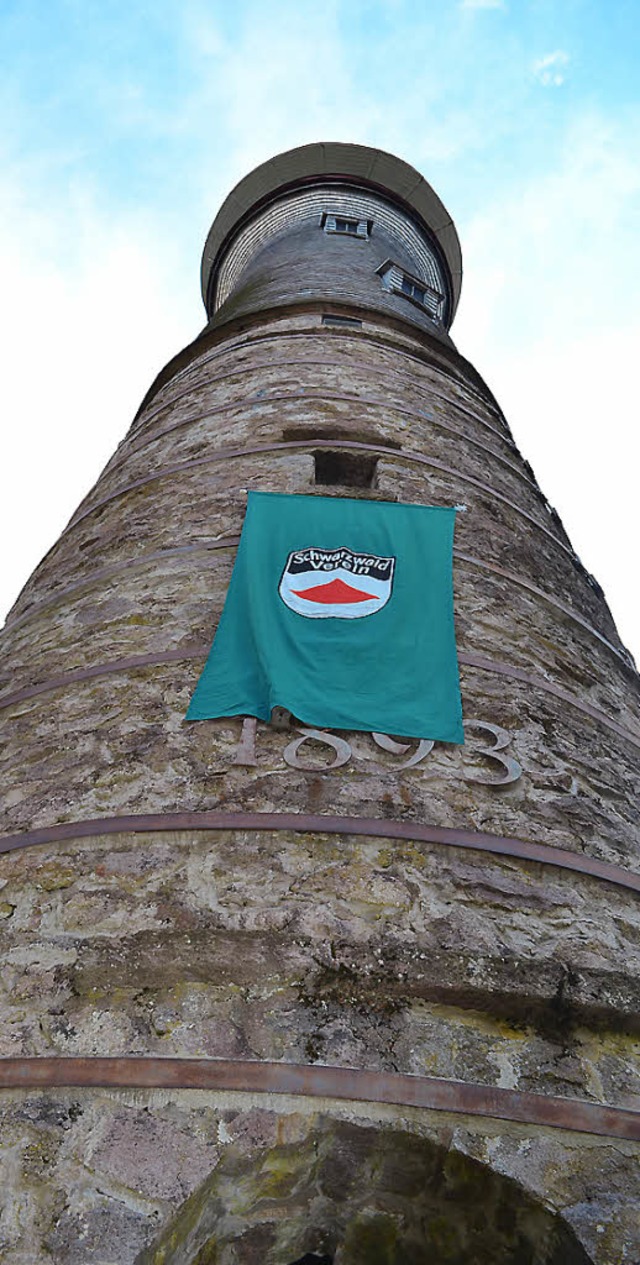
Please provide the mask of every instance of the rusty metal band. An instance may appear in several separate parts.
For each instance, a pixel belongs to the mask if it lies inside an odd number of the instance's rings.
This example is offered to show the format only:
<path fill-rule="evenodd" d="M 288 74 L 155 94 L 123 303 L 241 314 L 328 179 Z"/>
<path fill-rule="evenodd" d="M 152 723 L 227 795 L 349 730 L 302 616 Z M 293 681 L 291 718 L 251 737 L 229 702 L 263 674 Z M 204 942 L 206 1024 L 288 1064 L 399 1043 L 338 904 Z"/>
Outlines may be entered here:
<path fill-rule="evenodd" d="M 180 557 L 198 552 L 203 553 L 237 547 L 240 537 L 236 535 L 225 537 L 206 543 L 202 542 L 195 545 L 176 546 L 161 550 L 140 554 L 121 562 L 93 570 L 90 576 L 76 581 L 54 592 L 40 601 L 34 603 L 18 616 L 6 620 L 4 631 L 13 631 L 35 615 L 65 600 L 69 596 L 81 590 L 90 588 L 105 579 L 124 572 L 128 573 L 133 569 L 157 561 Z"/>
<path fill-rule="evenodd" d="M 66 822 L 0 837 L 0 853 L 7 853 L 27 847 L 115 834 L 241 831 L 279 831 L 374 838 L 438 845 L 488 853 L 548 865 L 607 882 L 634 892 L 640 892 L 640 875 L 617 865 L 555 846 L 522 839 L 393 819 L 333 816 L 318 814 L 210 810 L 114 816 Z"/>
<path fill-rule="evenodd" d="M 421 354 L 417 355 L 415 351 L 390 342 L 374 333 L 368 335 L 368 341 L 377 343 L 394 355 L 399 355 L 431 370 L 449 383 L 453 383 L 471 397 L 473 401 L 491 410 L 506 429 L 510 437 L 510 427 L 495 397 L 474 366 L 456 351 L 455 358 L 457 365 L 455 370 L 443 367 L 442 356 L 442 347 L 438 347 L 438 356 L 431 351 L 425 355 L 424 345 L 421 349 Z M 466 375 L 466 369 L 471 369 L 476 379 L 482 382 L 482 392 L 469 384 Z M 345 329 L 341 337 L 349 339 L 349 331 Z M 439 397 L 448 401 L 451 396 L 443 395 Z M 463 373 L 459 372 L 460 361 L 464 367 Z M 412 337 L 411 341 L 415 344 L 416 338 Z M 516 447 L 514 440 L 508 440 Z"/>
<path fill-rule="evenodd" d="M 454 548 L 454 556 L 458 561 L 502 577 L 541 599 L 594 637 L 623 663 L 626 668 L 636 671 L 627 649 L 617 647 L 575 610 L 530 582 L 513 572 L 496 564 L 485 561 Z"/>
<path fill-rule="evenodd" d="M 507 430 L 506 436 L 496 429 L 495 434 L 506 439 L 511 446 L 516 447 L 510 435 L 508 424 L 500 408 L 486 386 L 484 394 L 476 390 L 460 375 L 444 369 L 438 358 L 423 354 L 419 356 L 413 351 L 387 340 L 371 330 L 367 330 L 364 336 L 367 343 L 377 345 L 394 357 L 401 357 L 454 383 L 471 397 L 474 402 L 491 411 Z M 280 347 L 286 339 L 296 342 L 312 342 L 326 345 L 327 329 L 314 328 L 305 330 L 287 330 L 272 334 L 260 334 L 249 339 L 230 341 L 217 345 L 213 352 L 195 358 L 170 377 L 156 393 L 189 374 L 198 372 L 202 367 L 222 359 L 226 360 L 235 352 L 257 344 L 261 347 L 266 343 L 276 342 Z M 333 329 L 330 337 L 343 343 L 349 341 L 362 343 L 362 336 L 346 327 Z M 454 404 L 457 409 L 480 421 L 476 414 L 447 395 L 440 393 L 436 397 Z M 415 384 L 415 372 L 409 373 L 394 368 L 394 374 Z M 162 404 L 147 414 L 147 420 L 157 415 L 168 405 Z M 367 367 L 367 371 L 382 375 L 386 370 Z M 288 363 L 311 363 L 326 364 L 326 361 L 292 361 Z M 353 364 L 351 355 L 339 357 L 349 364 Z M 215 381 L 221 380 L 222 374 Z"/>
<path fill-rule="evenodd" d="M 240 457 L 286 451 L 316 450 L 320 448 L 366 451 L 400 461 L 419 464 L 440 471 L 476 488 L 483 494 L 503 504 L 544 534 L 574 561 L 575 555 L 573 550 L 536 518 L 496 490 L 469 475 L 465 475 L 437 460 L 412 451 L 344 439 L 325 440 L 315 439 L 311 436 L 307 439 L 225 449 L 183 462 L 160 468 L 153 474 L 137 479 L 102 498 L 75 516 L 63 531 L 60 540 L 81 522 L 109 503 L 135 490 L 175 474 L 179 474 L 214 463 Z"/>
<path fill-rule="evenodd" d="M 90 576 L 59 589 L 49 596 L 31 605 L 22 614 L 6 620 L 5 631 L 13 631 L 44 611 L 64 601 L 71 595 L 82 590 L 87 590 L 104 579 L 154 562 L 177 557 L 237 547 L 240 536 L 228 536 L 206 543 L 178 546 L 141 554 L 124 561 L 94 570 Z M 458 561 L 502 577 L 538 597 L 596 639 L 609 651 L 615 655 L 626 668 L 636 672 L 626 650 L 617 647 L 574 610 L 543 590 L 511 571 L 496 564 L 485 561 L 454 548 L 454 558 Z"/>
<path fill-rule="evenodd" d="M 79 683 L 96 678 L 175 662 L 205 658 L 208 651 L 204 646 L 187 646 L 155 654 L 139 655 L 94 665 L 87 668 L 76 669 L 25 688 L 0 697 L 0 708 L 12 705 L 60 688 L 65 688 L 70 684 Z"/>
<path fill-rule="evenodd" d="M 577 698 L 568 691 L 545 679 L 531 675 L 521 668 L 504 662 L 492 660 L 476 653 L 459 651 L 458 656 L 459 662 L 476 669 L 519 681 L 537 690 L 541 690 L 566 703 L 640 748 L 640 736 L 631 731 L 592 705 Z"/>
<path fill-rule="evenodd" d="M 230 352 L 275 341 L 281 345 L 284 339 L 300 342 L 326 340 L 327 329 L 279 330 L 277 334 L 260 333 L 247 336 L 245 328 L 230 333 L 220 326 L 201 336 L 170 361 L 160 372 L 143 398 L 134 418 L 134 428 L 145 410 L 162 390 L 200 365 L 228 356 Z M 421 354 L 393 342 L 368 328 L 365 336 L 368 343 L 379 346 L 393 355 L 402 357 L 429 369 L 448 382 L 453 382 L 475 402 L 491 410 L 509 433 L 509 426 L 496 400 L 475 369 L 456 352 L 456 358 L 482 382 L 483 392 L 477 390 L 460 374 L 442 365 L 443 346 L 439 345 L 435 356 L 432 347 L 427 353 L 421 344 Z M 270 309 L 266 311 L 249 313 L 244 317 L 256 325 L 262 325 L 273 316 L 282 319 L 282 309 Z M 333 330 L 331 336 L 343 342 L 362 339 L 347 328 L 339 331 Z M 405 327 L 403 322 L 403 335 L 415 345 L 418 339 L 416 327 Z M 362 319 L 372 320 L 371 309 L 356 309 L 351 305 L 337 304 L 343 308 L 347 305 L 351 313 L 357 311 L 359 317 L 363 313 Z M 322 303 L 312 305 L 312 310 L 319 315 L 334 310 L 335 306 Z M 395 319 L 390 322 L 388 313 L 378 312 L 373 318 L 383 325 L 396 325 Z M 212 334 L 216 340 L 214 353 L 206 356 L 202 354 L 201 344 L 206 341 L 210 347 Z M 173 373 L 169 372 L 171 365 L 190 352 L 192 357 Z M 309 304 L 297 305 L 308 312 Z M 440 396 L 448 401 L 450 396 Z"/>
<path fill-rule="evenodd" d="M 139 669 L 158 666 L 172 662 L 205 659 L 209 652 L 209 645 L 189 645 L 161 653 L 134 656 L 74 670 L 21 689 L 0 696 L 0 709 L 25 701 L 36 696 L 91 679 Z M 640 736 L 621 725 L 603 712 L 543 678 L 534 676 L 513 665 L 488 659 L 470 652 L 458 651 L 458 659 L 461 664 L 479 670 L 519 681 L 559 699 L 593 720 L 599 723 L 640 749 Z"/>
<path fill-rule="evenodd" d="M 239 409 L 255 408 L 273 403 L 287 403 L 300 400 L 356 403 L 372 408 L 384 409 L 387 415 L 393 412 L 428 422 L 458 439 L 468 443 L 501 464 L 535 491 L 539 491 L 536 483 L 520 468 L 494 449 L 461 430 L 448 424 L 434 414 L 423 409 L 413 409 L 385 400 L 356 393 L 334 393 L 304 390 L 300 392 L 274 393 L 270 395 L 250 396 L 238 401 L 228 402 L 206 411 L 206 418 Z M 109 466 L 109 474 L 125 465 L 131 457 L 140 453 L 151 444 L 179 430 L 196 425 L 204 419 L 201 408 L 197 415 L 182 419 L 156 432 L 141 434 L 121 456 Z"/>
<path fill-rule="evenodd" d="M 440 400 L 485 428 L 502 441 L 512 450 L 518 452 L 517 447 L 507 430 L 503 431 L 492 425 L 477 413 L 450 396 L 433 388 L 431 383 L 416 383 L 415 373 L 410 373 L 393 367 L 394 377 L 407 382 L 429 397 Z M 353 362 L 348 355 L 333 355 L 331 359 L 271 359 L 266 362 L 258 362 L 247 368 L 240 367 L 215 377 L 216 385 L 230 377 L 256 373 L 255 369 L 270 368 L 281 365 L 287 368 L 292 365 L 311 365 L 330 369 L 341 362 L 353 369 Z M 163 412 L 170 409 L 196 389 L 196 381 L 147 414 L 142 425 L 136 429 L 136 434 L 146 433 L 147 425 Z M 196 379 L 196 373 L 213 360 L 219 359 L 222 354 L 227 358 L 235 351 L 246 349 L 246 344 L 242 344 L 237 348 L 226 348 L 224 352 L 202 358 L 197 363 L 182 371 L 172 379 L 172 383 L 187 373 L 192 373 Z M 388 378 L 388 370 L 367 365 L 366 369 L 358 370 L 368 377 L 373 376 Z M 506 422 L 492 404 L 478 396 L 478 402 L 491 410 L 506 427 Z M 401 355 L 416 362 L 417 358 L 405 350 L 385 347 L 392 354 Z M 426 364 L 418 360 L 421 367 L 444 376 L 435 364 Z M 306 336 L 321 342 L 327 335 L 318 333 Z M 454 384 L 468 390 L 454 375 L 450 375 Z M 274 341 L 281 343 L 282 335 L 269 336 Z"/>
<path fill-rule="evenodd" d="M 218 1092 L 259 1093 L 375 1103 L 485 1117 L 633 1141 L 640 1141 L 640 1112 L 585 1101 L 440 1078 L 332 1066 L 236 1060 L 140 1056 L 110 1057 L 46 1057 L 0 1058 L 0 1089 L 86 1088 L 197 1089 Z"/>
<path fill-rule="evenodd" d="M 228 401 L 221 405 L 206 410 L 207 418 L 234 408 L 250 406 L 275 400 L 298 398 L 347 400 L 380 406 L 410 416 L 425 416 L 424 411 L 384 400 L 362 396 L 356 393 L 339 395 L 304 392 L 267 396 L 248 396 L 236 401 Z M 145 423 L 132 436 L 133 443 L 122 458 L 109 466 L 110 470 L 123 464 L 130 455 L 167 434 L 202 419 L 202 413 L 197 417 L 184 419 L 155 433 L 148 434 L 148 424 L 165 411 L 171 411 L 181 401 L 199 389 L 196 381 L 174 395 L 145 418 Z M 250 367 L 240 367 L 215 377 L 215 386 L 228 379 L 255 374 L 256 370 L 271 369 L 281 364 L 285 370 L 295 366 L 313 366 L 331 370 L 341 360 L 354 371 L 346 356 L 332 360 L 294 359 L 253 363 Z M 419 390 L 428 398 L 443 400 L 452 408 L 468 416 L 504 443 L 513 451 L 517 450 L 512 440 L 479 416 L 442 393 L 420 383 Z M 489 448 L 436 417 L 428 417 L 437 425 L 452 434 L 468 440 L 505 463 L 520 477 L 526 478 L 522 471 Z M 368 366 L 360 371 L 364 377 L 388 376 L 384 370 Z M 411 375 L 394 369 L 394 377 L 411 382 Z M 200 368 L 207 363 L 208 358 L 200 362 Z M 417 384 L 413 381 L 414 391 Z"/>

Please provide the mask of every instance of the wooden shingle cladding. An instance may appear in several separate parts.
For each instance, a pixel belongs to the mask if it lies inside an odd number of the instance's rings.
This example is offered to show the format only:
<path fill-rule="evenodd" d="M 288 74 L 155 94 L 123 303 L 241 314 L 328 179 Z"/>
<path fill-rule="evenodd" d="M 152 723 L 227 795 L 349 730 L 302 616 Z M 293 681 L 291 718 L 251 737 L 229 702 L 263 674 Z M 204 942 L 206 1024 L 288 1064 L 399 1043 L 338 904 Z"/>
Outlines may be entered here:
<path fill-rule="evenodd" d="M 345 183 L 342 187 L 320 184 L 285 193 L 254 213 L 230 238 L 221 255 L 212 283 L 208 305 L 209 316 L 213 317 L 242 282 L 244 275 L 265 248 L 298 229 L 320 226 L 332 235 L 356 237 L 363 241 L 379 238 L 385 241 L 387 255 L 392 251 L 395 259 L 404 263 L 405 269 L 426 281 L 430 287 L 446 297 L 442 315 L 445 324 L 449 324 L 453 313 L 447 269 L 438 246 L 405 210 L 393 204 L 388 197 L 357 187 L 350 187 Z M 354 222 L 357 227 L 354 234 L 336 229 L 338 220 Z"/>

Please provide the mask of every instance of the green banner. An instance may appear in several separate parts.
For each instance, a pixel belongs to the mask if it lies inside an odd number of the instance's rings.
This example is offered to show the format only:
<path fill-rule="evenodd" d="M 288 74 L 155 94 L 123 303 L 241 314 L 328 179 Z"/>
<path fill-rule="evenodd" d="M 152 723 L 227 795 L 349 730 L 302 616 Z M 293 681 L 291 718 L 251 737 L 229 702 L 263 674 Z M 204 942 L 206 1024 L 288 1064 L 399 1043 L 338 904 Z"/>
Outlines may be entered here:
<path fill-rule="evenodd" d="M 232 578 L 212 649 L 189 706 L 188 721 L 247 714 L 268 721 L 275 706 L 286 708 L 302 723 L 322 728 L 378 732 L 457 743 L 464 742 L 453 614 L 452 553 L 456 509 L 340 498 L 251 492 Z"/>

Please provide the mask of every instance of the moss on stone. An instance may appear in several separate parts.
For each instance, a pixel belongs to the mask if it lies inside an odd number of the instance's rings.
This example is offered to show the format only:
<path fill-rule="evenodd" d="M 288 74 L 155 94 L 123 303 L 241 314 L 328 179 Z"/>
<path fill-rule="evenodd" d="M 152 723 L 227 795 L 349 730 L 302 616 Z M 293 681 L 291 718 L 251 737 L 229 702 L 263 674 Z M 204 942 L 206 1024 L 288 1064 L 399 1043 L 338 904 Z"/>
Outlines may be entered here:
<path fill-rule="evenodd" d="M 215 1265 L 218 1260 L 218 1248 L 216 1239 L 213 1237 L 200 1249 L 189 1265 Z"/>
<path fill-rule="evenodd" d="M 394 1218 L 389 1215 L 379 1214 L 371 1216 L 364 1214 L 353 1219 L 348 1227 L 342 1249 L 342 1255 L 345 1265 L 395 1265 L 404 1260 L 404 1252 L 398 1252 L 399 1228 Z"/>

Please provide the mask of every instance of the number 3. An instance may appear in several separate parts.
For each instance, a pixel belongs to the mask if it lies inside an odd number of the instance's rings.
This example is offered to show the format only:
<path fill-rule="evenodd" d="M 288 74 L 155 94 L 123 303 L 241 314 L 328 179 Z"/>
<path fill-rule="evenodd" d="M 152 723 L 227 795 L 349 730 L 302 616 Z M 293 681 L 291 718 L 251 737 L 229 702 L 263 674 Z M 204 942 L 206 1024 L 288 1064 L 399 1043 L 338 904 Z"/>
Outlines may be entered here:
<path fill-rule="evenodd" d="M 482 746 L 478 750 L 478 754 L 495 761 L 503 768 L 500 776 L 493 777 L 479 773 L 475 775 L 464 775 L 465 782 L 478 783 L 493 786 L 500 786 L 513 783 L 519 779 L 522 773 L 522 767 L 516 760 L 509 756 L 500 754 L 508 745 L 511 740 L 510 734 L 499 726 L 479 720 L 472 719 L 464 721 L 465 728 L 473 728 L 481 730 L 492 735 L 495 744 L 491 747 Z"/>

